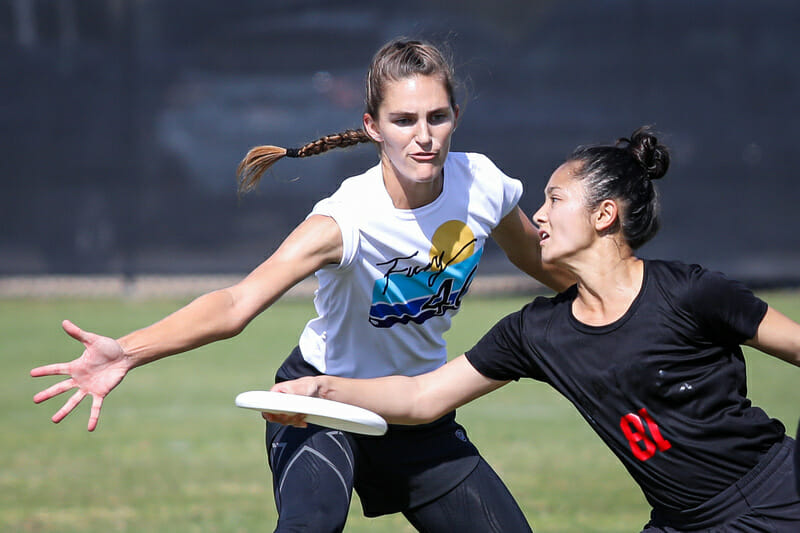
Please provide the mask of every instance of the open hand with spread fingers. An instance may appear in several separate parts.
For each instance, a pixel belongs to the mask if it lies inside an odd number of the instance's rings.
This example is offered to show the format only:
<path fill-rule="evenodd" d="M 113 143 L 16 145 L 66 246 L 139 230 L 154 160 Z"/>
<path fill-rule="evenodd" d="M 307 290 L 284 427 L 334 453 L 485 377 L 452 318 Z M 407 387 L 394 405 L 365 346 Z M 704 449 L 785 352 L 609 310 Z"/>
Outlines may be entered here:
<path fill-rule="evenodd" d="M 82 330 L 70 321 L 64 319 L 62 326 L 66 333 L 83 344 L 85 349 L 80 357 L 70 362 L 46 365 L 32 369 L 30 373 L 33 377 L 56 375 L 64 375 L 70 377 L 36 394 L 33 398 L 35 403 L 39 403 L 77 387 L 78 389 L 52 417 L 53 422 L 58 423 L 64 418 L 89 394 L 93 398 L 87 430 L 93 431 L 96 427 L 105 396 L 118 385 L 133 366 L 120 344 L 113 339 Z"/>

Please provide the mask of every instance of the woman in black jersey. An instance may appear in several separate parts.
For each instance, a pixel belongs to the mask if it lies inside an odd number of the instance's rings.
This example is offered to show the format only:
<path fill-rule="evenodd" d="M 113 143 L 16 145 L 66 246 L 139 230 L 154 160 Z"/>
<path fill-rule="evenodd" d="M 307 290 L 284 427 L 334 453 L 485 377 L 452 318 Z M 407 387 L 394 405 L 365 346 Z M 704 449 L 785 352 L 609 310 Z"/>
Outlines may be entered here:
<path fill-rule="evenodd" d="M 705 531 L 800 531 L 800 505 L 793 457 L 795 444 L 780 421 L 769 417 L 746 398 L 745 364 L 740 344 L 746 344 L 800 367 L 800 325 L 770 307 L 740 283 L 696 265 L 637 258 L 634 251 L 654 236 L 659 226 L 654 181 L 663 177 L 669 165 L 669 154 L 646 127 L 611 146 L 579 147 L 552 175 L 545 189 L 545 202 L 532 218 L 540 228 L 542 261 L 568 269 L 579 281 L 553 298 L 540 297 L 496 324 L 470 351 L 432 372 L 421 376 L 352 380 L 321 376 L 276 385 L 274 390 L 312 395 L 356 404 L 379 412 L 395 423 L 415 423 L 430 420 L 522 376 L 547 382 L 569 399 L 622 462 L 641 488 L 653 511 L 644 532 Z M 270 419 L 302 426 L 302 416 Z"/>

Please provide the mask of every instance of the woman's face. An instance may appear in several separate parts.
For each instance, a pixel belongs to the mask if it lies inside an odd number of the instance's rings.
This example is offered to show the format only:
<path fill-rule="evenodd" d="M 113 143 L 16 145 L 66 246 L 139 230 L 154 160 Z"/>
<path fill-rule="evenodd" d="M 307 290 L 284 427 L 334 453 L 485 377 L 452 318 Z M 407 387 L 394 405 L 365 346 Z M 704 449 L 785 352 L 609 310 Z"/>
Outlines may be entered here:
<path fill-rule="evenodd" d="M 370 136 L 380 144 L 384 170 L 394 174 L 397 179 L 427 184 L 440 178 L 445 160 L 449 152 L 451 137 L 456 125 L 458 110 L 451 107 L 449 95 L 440 77 L 436 76 L 415 75 L 404 79 L 388 82 L 384 89 L 384 99 L 379 108 L 377 118 L 369 114 L 364 114 L 364 125 Z"/>
<path fill-rule="evenodd" d="M 582 181 L 574 178 L 575 172 L 580 164 L 575 162 L 569 162 L 561 165 L 552 175 L 546 186 L 544 203 L 532 218 L 534 222 L 539 228 L 539 232 L 542 261 L 546 263 L 563 263 L 591 245 L 597 234 L 585 201 L 585 191 Z"/>

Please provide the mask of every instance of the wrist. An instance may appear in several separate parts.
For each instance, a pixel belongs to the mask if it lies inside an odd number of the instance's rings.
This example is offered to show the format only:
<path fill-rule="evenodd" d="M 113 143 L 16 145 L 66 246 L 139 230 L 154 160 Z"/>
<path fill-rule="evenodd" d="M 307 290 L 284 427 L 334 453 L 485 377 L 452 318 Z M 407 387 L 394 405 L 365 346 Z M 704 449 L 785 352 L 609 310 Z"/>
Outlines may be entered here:
<path fill-rule="evenodd" d="M 143 360 L 133 347 L 127 336 L 116 339 L 116 341 L 120 348 L 122 354 L 121 359 L 126 368 L 127 372 L 146 363 L 148 361 Z"/>
<path fill-rule="evenodd" d="M 332 396 L 333 390 L 331 385 L 331 381 L 330 376 L 326 375 L 321 375 L 314 378 L 315 391 L 315 395 L 321 398 L 326 399 L 333 400 Z"/>

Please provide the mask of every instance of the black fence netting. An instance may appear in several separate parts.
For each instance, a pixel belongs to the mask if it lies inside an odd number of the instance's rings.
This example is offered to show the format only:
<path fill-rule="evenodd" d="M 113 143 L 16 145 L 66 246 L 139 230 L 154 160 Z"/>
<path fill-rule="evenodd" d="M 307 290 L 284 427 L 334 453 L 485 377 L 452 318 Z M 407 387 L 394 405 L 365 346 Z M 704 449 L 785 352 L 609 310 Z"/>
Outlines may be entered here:
<path fill-rule="evenodd" d="M 610 142 L 644 124 L 652 124 L 672 150 L 673 166 L 661 185 L 663 229 L 641 254 L 699 262 L 755 283 L 782 284 L 800 281 L 800 186 L 795 171 L 800 125 L 797 100 L 800 89 L 800 7 L 792 0 L 743 3 L 736 0 L 525 1 L 331 2 L 304 0 L 177 0 L 163 1 L 106 0 L 12 1 L 0 6 L 0 275 L 85 273 L 104 274 L 237 273 L 247 271 L 264 259 L 321 198 L 332 192 L 344 177 L 362 172 L 377 161 L 375 147 L 364 145 L 302 160 L 283 160 L 269 172 L 254 194 L 237 197 L 235 170 L 243 155 L 255 144 L 295 147 L 322 135 L 361 126 L 364 74 L 372 55 L 383 42 L 398 36 L 420 37 L 445 45 L 452 53 L 459 80 L 460 121 L 452 149 L 485 152 L 507 173 L 524 181 L 523 209 L 532 213 L 542 200 L 542 189 L 551 172 L 577 144 Z M 495 246 L 489 248 L 484 272 L 508 273 L 512 269 Z"/>

